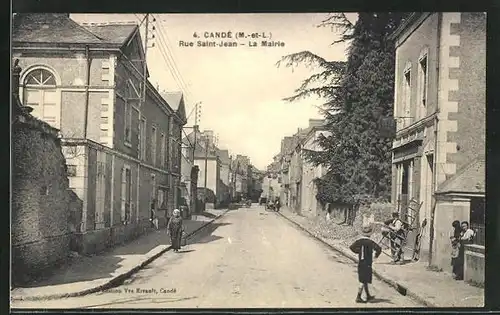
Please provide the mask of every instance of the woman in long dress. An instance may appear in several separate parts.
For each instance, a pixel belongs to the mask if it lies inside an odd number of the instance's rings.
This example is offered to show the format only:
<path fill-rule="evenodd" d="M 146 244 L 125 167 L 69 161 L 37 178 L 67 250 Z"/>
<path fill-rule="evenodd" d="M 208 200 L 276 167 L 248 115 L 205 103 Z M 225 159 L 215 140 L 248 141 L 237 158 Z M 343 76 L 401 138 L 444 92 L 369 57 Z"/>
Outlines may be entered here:
<path fill-rule="evenodd" d="M 184 232 L 183 222 L 182 218 L 178 209 L 173 210 L 173 215 L 172 217 L 169 221 L 167 227 L 167 233 L 170 235 L 172 248 L 173 248 L 174 252 L 178 252 L 181 247 L 181 244 L 182 236 Z"/>

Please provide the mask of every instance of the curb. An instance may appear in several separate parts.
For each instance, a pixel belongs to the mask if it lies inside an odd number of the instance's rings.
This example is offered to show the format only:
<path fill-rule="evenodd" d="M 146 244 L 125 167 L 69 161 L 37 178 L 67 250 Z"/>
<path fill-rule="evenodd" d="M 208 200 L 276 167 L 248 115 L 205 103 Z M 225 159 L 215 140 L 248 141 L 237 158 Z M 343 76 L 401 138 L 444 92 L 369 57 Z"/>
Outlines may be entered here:
<path fill-rule="evenodd" d="M 12 297 L 11 295 L 10 301 L 31 301 L 50 300 L 82 296 L 98 292 L 109 289 L 115 287 L 119 285 L 125 280 L 165 253 L 171 249 L 171 244 L 164 249 L 152 256 L 133 268 L 125 272 L 114 277 L 103 284 L 95 287 L 75 292 L 60 294 L 45 295 L 41 296 L 19 297 Z M 227 210 L 212 219 L 205 224 L 186 235 L 186 239 L 193 236 L 226 214 L 231 210 Z"/>
<path fill-rule="evenodd" d="M 400 294 L 411 297 L 411 298 L 427 307 L 439 307 L 434 304 L 430 302 L 416 293 L 410 290 L 406 287 L 398 282 L 393 280 L 382 274 L 374 269 L 373 273 L 378 279 L 396 289 Z M 284 218 L 291 223 L 310 236 L 319 241 L 333 250 L 339 253 L 345 257 L 358 264 L 358 259 L 354 256 L 349 253 L 345 250 L 334 245 L 330 244 L 320 237 L 315 235 L 298 223 L 279 212 L 277 212 L 278 215 Z"/>

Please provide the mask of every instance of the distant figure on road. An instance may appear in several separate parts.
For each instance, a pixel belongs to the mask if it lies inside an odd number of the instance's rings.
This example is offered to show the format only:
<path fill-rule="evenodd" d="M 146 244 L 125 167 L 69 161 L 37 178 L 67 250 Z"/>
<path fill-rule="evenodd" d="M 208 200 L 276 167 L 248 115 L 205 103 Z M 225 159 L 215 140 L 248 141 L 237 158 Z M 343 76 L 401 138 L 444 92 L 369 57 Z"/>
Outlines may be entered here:
<path fill-rule="evenodd" d="M 183 221 L 181 215 L 180 211 L 176 208 L 173 212 L 173 216 L 172 217 L 169 221 L 167 225 L 167 233 L 170 235 L 172 248 L 174 249 L 174 252 L 178 252 L 181 247 L 181 242 L 184 231 Z"/>
<path fill-rule="evenodd" d="M 381 253 L 382 249 L 379 245 L 370 238 L 372 231 L 372 226 L 364 226 L 362 229 L 362 237 L 355 241 L 350 247 L 351 251 L 358 254 L 358 279 L 360 283 L 356 299 L 356 303 L 366 303 L 366 302 L 374 299 L 374 296 L 370 295 L 368 285 L 372 283 L 372 271 L 373 255 L 375 250 L 375 258 L 378 258 Z M 366 301 L 362 299 L 362 294 L 364 288 L 366 295 Z"/>
<path fill-rule="evenodd" d="M 275 203 L 275 208 L 278 213 L 280 211 L 281 203 L 280 205 L 280 201 L 278 198 Z"/>

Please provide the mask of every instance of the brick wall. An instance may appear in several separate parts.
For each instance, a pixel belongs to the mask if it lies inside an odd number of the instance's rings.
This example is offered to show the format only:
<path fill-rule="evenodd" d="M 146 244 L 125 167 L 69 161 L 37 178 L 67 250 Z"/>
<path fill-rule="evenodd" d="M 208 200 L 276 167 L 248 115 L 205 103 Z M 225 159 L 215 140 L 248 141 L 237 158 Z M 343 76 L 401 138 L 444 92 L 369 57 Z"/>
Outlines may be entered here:
<path fill-rule="evenodd" d="M 66 176 L 66 165 L 59 142 L 53 136 L 36 129 L 14 126 L 12 148 L 13 155 L 12 194 L 12 274 L 14 284 L 21 283 L 28 281 L 34 276 L 53 266 L 65 261 L 69 250 L 70 233 L 69 228 L 69 207 L 68 180 Z"/>

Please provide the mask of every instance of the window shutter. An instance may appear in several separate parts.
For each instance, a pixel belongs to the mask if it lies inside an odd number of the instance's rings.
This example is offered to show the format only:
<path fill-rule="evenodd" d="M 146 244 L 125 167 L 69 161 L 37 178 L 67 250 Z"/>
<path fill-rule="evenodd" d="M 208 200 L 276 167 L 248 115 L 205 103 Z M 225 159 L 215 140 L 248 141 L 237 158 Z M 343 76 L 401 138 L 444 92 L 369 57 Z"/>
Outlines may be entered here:
<path fill-rule="evenodd" d="M 124 166 L 122 169 L 122 178 L 121 197 L 121 213 L 122 221 L 126 220 L 125 219 L 125 215 L 126 207 L 125 209 L 126 197 L 126 169 Z"/>

